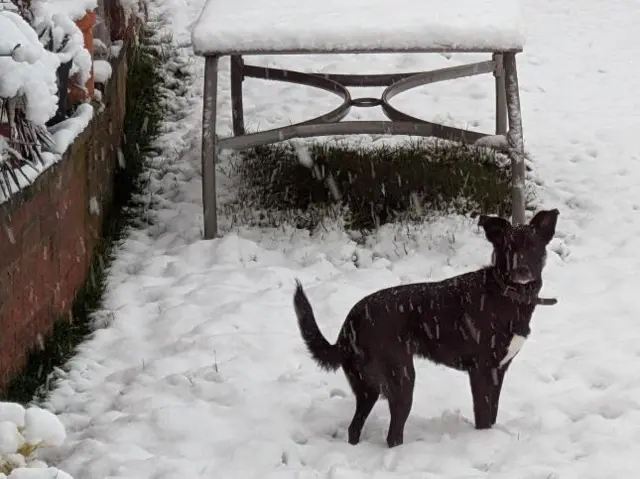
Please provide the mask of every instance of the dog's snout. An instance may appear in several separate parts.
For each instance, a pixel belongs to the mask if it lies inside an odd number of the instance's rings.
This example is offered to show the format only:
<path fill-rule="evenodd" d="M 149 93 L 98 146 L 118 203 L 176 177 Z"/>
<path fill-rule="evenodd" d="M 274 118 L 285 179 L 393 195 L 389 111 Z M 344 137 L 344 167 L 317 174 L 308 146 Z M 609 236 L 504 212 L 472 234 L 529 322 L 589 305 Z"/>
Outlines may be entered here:
<path fill-rule="evenodd" d="M 521 284 L 525 284 L 530 282 L 534 280 L 534 276 L 531 268 L 526 265 L 521 264 L 512 269 L 511 276 L 513 282 Z"/>

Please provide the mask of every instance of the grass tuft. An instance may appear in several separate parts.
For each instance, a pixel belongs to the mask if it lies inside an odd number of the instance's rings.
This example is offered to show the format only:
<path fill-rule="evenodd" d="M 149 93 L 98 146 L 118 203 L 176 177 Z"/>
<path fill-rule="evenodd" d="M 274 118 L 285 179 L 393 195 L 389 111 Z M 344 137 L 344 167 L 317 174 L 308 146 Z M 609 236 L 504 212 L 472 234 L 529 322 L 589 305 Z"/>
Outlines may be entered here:
<path fill-rule="evenodd" d="M 369 147 L 343 143 L 312 143 L 301 150 L 298 143 L 286 142 L 250 149 L 239 153 L 233 162 L 230 175 L 236 179 L 237 197 L 226 205 L 226 214 L 234 218 L 236 222 L 264 226 L 276 226 L 286 221 L 296 227 L 314 229 L 326 219 L 343 217 L 346 228 L 358 231 L 369 231 L 389 222 L 418 222 L 435 215 L 453 213 L 475 216 L 479 213 L 509 215 L 511 210 L 510 177 L 510 162 L 506 156 L 493 150 L 432 139 L 421 139 L 400 144 Z M 312 161 L 304 161 L 306 151 Z"/>

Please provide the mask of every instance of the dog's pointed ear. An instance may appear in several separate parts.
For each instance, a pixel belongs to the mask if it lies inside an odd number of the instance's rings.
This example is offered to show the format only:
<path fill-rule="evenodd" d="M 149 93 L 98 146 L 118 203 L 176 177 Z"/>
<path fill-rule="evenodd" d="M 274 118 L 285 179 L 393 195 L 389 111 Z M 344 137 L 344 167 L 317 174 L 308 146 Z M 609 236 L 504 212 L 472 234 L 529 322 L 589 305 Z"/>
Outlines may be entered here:
<path fill-rule="evenodd" d="M 478 225 L 484 229 L 487 240 L 495 245 L 501 242 L 511 225 L 506 219 L 494 216 L 480 215 L 479 218 Z"/>
<path fill-rule="evenodd" d="M 533 217 L 529 223 L 543 240 L 547 244 L 554 238 L 558 215 L 560 214 L 558 209 L 552 209 L 550 210 L 544 210 L 540 211 Z"/>

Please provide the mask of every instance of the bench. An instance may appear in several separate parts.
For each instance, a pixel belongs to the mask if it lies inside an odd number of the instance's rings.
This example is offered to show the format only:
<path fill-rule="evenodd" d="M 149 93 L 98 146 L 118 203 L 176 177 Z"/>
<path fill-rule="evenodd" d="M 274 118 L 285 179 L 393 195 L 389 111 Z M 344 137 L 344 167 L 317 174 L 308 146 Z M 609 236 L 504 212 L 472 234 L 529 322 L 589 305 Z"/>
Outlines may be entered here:
<path fill-rule="evenodd" d="M 202 147 L 204 237 L 208 240 L 217 236 L 216 166 L 220 150 L 238 150 L 292 139 L 336 135 L 365 134 L 406 135 L 441 138 L 470 144 L 492 135 L 438 124 L 413 117 L 392 107 L 389 102 L 396 95 L 422 85 L 492 72 L 495 79 L 496 105 L 495 135 L 506 135 L 512 170 L 512 220 L 514 224 L 524 223 L 524 202 L 525 166 L 516 57 L 524 43 L 517 0 L 259 0 L 208 0 L 192 30 L 193 51 L 205 58 Z M 423 72 L 376 74 L 315 74 L 246 64 L 243 56 L 298 54 L 457 53 L 490 53 L 486 61 Z M 247 134 L 244 129 L 242 83 L 248 77 L 290 82 L 323 89 L 341 97 L 343 101 L 339 107 L 321 116 L 288 126 Z M 230 69 L 233 137 L 221 138 L 216 135 L 218 70 L 219 58 L 230 56 Z M 341 121 L 353 107 L 380 106 L 390 121 Z M 352 98 L 347 87 L 372 87 L 386 87 L 380 98 Z"/>

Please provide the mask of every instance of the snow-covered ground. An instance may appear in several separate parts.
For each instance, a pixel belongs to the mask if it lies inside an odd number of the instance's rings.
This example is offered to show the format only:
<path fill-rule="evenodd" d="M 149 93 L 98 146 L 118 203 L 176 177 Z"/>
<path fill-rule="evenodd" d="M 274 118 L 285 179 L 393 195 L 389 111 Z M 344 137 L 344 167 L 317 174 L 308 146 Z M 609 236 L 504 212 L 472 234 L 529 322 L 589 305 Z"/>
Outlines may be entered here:
<path fill-rule="evenodd" d="M 338 228 L 311 235 L 306 231 L 242 229 L 213 241 L 202 241 L 199 163 L 202 60 L 191 60 L 189 28 L 203 6 L 201 0 L 156 0 L 150 11 L 164 15 L 193 77 L 175 99 L 176 117 L 165 124 L 166 157 L 156 159 L 150 194 L 158 200 L 151 228 L 132 232 L 119 251 L 110 275 L 102 317 L 106 326 L 85 343 L 47 404 L 60 414 L 70 438 L 49 462 L 79 478 L 332 478 L 635 478 L 640 461 L 640 338 L 637 301 L 640 235 L 640 147 L 637 140 L 640 105 L 639 45 L 634 39 L 640 15 L 636 0 L 523 0 L 528 29 L 525 53 L 519 56 L 525 138 L 542 185 L 538 189 L 541 207 L 557 207 L 562 212 L 545 273 L 545 293 L 559 298 L 557 306 L 537 308 L 532 324 L 532 334 L 507 375 L 497 427 L 489 431 L 473 430 L 470 389 L 464 375 L 419 361 L 414 406 L 406 428 L 404 446 L 388 451 L 384 441 L 389 418 L 386 403 L 379 402 L 364 428 L 361 445 L 347 445 L 346 431 L 355 403 L 342 374 L 325 374 L 311 361 L 299 336 L 291 302 L 295 276 L 304 282 L 324 334 L 333 341 L 349 307 L 362 296 L 380 287 L 411 281 L 443 278 L 487 263 L 491 249 L 471 221 L 452 216 L 410 231 L 385 227 L 365 246 L 357 246 Z M 411 114 L 492 131 L 492 77 L 477 77 L 419 89 L 398 97 L 396 104 Z M 249 126 L 265 127 L 298 121 L 326 111 L 338 101 L 331 96 L 301 87 L 246 80 L 245 109 Z M 307 70 L 350 72 L 405 70 L 452 65 L 467 58 L 415 55 L 269 58 L 260 61 Z M 223 112 L 218 131 L 230 132 L 229 91 L 226 75 L 218 93 Z M 352 118 L 381 117 L 369 109 L 352 112 Z"/>

